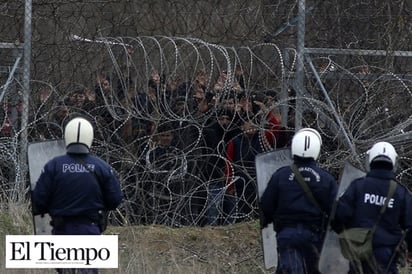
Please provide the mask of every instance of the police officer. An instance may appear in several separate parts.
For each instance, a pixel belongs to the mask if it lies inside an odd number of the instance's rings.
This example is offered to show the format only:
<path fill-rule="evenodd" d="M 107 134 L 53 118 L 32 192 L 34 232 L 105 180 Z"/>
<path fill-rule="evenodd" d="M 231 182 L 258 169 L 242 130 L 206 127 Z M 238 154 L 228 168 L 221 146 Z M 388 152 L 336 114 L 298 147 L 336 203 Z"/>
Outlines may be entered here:
<path fill-rule="evenodd" d="M 375 262 L 362 262 L 362 270 L 356 268 L 355 264 L 351 263 L 349 273 L 399 273 L 396 266 L 397 256 L 395 252 L 396 247 L 401 240 L 405 230 L 412 228 L 412 201 L 410 193 L 404 186 L 397 184 L 395 191 L 387 206 L 383 215 L 379 217 L 381 208 L 388 193 L 390 181 L 395 179 L 395 174 L 398 155 L 394 148 L 390 143 L 384 142 L 378 142 L 371 147 L 367 154 L 368 164 L 369 170 L 365 177 L 354 180 L 339 199 L 336 211 L 336 215 L 333 222 L 335 230 L 339 233 L 343 228 L 360 227 L 373 227 L 378 221 L 373 240 L 373 250 Z M 409 232 L 406 236 L 409 251 L 412 246 L 412 238 Z"/>
<path fill-rule="evenodd" d="M 273 174 L 261 198 L 260 204 L 263 216 L 261 217 L 263 228 L 273 221 L 276 233 L 278 257 L 277 273 L 320 273 L 318 269 L 318 261 L 324 238 L 328 219 L 326 215 L 330 213 L 337 191 L 337 184 L 335 178 L 329 173 L 318 166 L 317 162 L 320 152 L 322 141 L 320 134 L 312 128 L 304 128 L 295 133 L 292 139 L 291 152 L 294 162 L 317 202 L 318 206 L 308 198 L 289 165 L 279 169 Z"/>
<path fill-rule="evenodd" d="M 101 212 L 116 209 L 122 201 L 123 196 L 118 179 L 109 165 L 105 162 L 89 153 L 93 138 L 93 127 L 89 121 L 80 116 L 69 121 L 65 128 L 64 136 L 67 154 L 62 156 L 58 156 L 47 162 L 42 171 L 32 195 L 33 211 L 35 215 L 48 213 L 52 219 L 52 234 L 57 235 L 99 235 L 103 232 Z M 67 273 L 59 269 L 58 273 Z"/>

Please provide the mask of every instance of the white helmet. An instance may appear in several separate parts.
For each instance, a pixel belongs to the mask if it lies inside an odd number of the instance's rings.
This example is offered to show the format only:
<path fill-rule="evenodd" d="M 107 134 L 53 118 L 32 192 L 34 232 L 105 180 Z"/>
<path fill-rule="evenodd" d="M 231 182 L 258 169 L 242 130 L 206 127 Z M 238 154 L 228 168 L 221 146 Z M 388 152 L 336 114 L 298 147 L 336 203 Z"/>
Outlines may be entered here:
<path fill-rule="evenodd" d="M 78 118 L 74 118 L 68 122 L 65 128 L 64 136 L 66 147 L 68 153 L 76 153 L 81 154 L 88 153 L 92 143 L 93 139 L 93 127 L 91 123 L 87 120 L 83 118 L 79 117 Z"/>
<path fill-rule="evenodd" d="M 391 163 L 394 170 L 396 167 L 397 159 L 398 155 L 395 149 L 390 143 L 386 142 L 378 142 L 373 145 L 372 148 L 367 151 L 367 157 L 369 166 L 370 166 L 372 162 L 378 162 L 378 161 Z"/>
<path fill-rule="evenodd" d="M 296 132 L 292 139 L 291 150 L 291 154 L 294 155 L 305 158 L 312 158 L 317 160 L 319 156 L 322 143 L 322 139 L 318 131 L 314 129 L 310 128 L 303 128 Z"/>

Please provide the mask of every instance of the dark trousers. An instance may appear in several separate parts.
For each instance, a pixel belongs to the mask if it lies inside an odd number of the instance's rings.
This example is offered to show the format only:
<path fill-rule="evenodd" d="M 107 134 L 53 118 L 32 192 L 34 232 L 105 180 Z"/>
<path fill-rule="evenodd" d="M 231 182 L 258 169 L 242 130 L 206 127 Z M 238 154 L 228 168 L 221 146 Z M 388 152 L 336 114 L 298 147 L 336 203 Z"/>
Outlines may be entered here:
<path fill-rule="evenodd" d="M 285 227 L 276 234 L 277 242 L 278 257 L 279 259 L 276 271 L 277 274 L 319 274 L 318 265 L 319 258 L 324 236 L 323 233 L 315 232 L 301 225 L 296 225 L 296 227 Z"/>
<path fill-rule="evenodd" d="M 96 269 L 57 269 L 57 273 L 62 274 L 98 274 L 98 270 Z"/>
<path fill-rule="evenodd" d="M 101 233 L 100 229 L 97 223 L 83 221 L 77 222 L 64 222 L 55 227 L 54 226 L 52 231 L 53 235 L 100 235 Z M 56 269 L 58 274 L 98 274 L 98 269 L 76 269 Z"/>
<path fill-rule="evenodd" d="M 393 256 L 393 248 L 389 247 L 379 247 L 374 249 L 374 261 L 366 262 L 362 262 L 360 266 L 353 263 L 350 264 L 350 269 L 348 273 L 351 274 L 356 274 L 360 273 L 367 274 L 399 274 L 396 264 L 397 262 L 397 258 Z M 359 268 L 360 267 L 362 268 L 362 273 Z M 388 267 L 389 263 L 391 265 Z"/>

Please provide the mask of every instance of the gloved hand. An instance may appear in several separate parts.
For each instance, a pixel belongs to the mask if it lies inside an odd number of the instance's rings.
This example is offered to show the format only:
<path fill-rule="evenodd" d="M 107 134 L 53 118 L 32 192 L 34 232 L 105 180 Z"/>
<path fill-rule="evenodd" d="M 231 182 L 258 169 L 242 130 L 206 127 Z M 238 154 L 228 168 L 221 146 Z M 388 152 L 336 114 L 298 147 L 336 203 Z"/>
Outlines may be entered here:
<path fill-rule="evenodd" d="M 273 222 L 272 218 L 267 218 L 267 215 L 266 217 L 262 210 L 262 206 L 259 202 L 259 213 L 260 217 L 259 221 L 260 227 L 261 230 L 265 228 L 272 222 Z"/>
<path fill-rule="evenodd" d="M 270 221 L 269 221 L 265 218 L 263 214 L 261 214 L 260 219 L 260 228 L 261 230 L 265 228 L 269 225 Z"/>

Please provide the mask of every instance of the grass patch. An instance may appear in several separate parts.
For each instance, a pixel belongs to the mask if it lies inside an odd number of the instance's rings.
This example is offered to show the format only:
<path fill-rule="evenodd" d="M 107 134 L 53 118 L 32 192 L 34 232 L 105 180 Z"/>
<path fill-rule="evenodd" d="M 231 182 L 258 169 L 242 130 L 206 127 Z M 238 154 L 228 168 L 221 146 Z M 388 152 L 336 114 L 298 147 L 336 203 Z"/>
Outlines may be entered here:
<path fill-rule="evenodd" d="M 119 269 L 102 269 L 99 273 L 149 273 L 266 273 L 263 267 L 263 259 L 257 222 L 239 224 L 217 227 L 188 227 L 176 228 L 155 225 L 147 226 L 109 226 L 105 234 L 113 234 L 119 236 Z M 5 269 L 5 250 L 4 245 L 5 235 L 28 235 L 33 234 L 32 218 L 28 204 L 21 204 L 0 208 L 0 233 L 4 236 L 0 238 L 0 273 L 57 273 L 53 270 L 41 269 L 36 270 L 20 269 Z"/>
<path fill-rule="evenodd" d="M 268 271 L 264 270 L 263 257 L 258 222 L 248 222 L 246 223 L 216 227 L 189 227 L 175 228 L 164 226 L 109 226 L 105 234 L 119 236 L 119 269 L 105 269 L 99 271 L 103 274 L 126 273 L 152 274 L 157 273 L 190 274 L 194 273 L 205 274 L 244 273 L 274 273 L 273 269 Z M 33 230 L 31 214 L 26 204 L 9 206 L 0 210 L 0 231 L 1 235 L 32 234 Z M 23 274 L 28 273 L 39 274 L 56 273 L 53 269 L 23 270 L 19 269 L 15 270 L 5 269 L 4 259 L 5 255 L 4 242 L 5 238 L 3 235 L 0 239 L 0 273 Z M 405 268 L 400 270 L 401 274 L 411 273 L 410 269 Z"/>
<path fill-rule="evenodd" d="M 218 227 L 191 227 L 173 228 L 162 226 L 116 227 L 111 227 L 105 234 L 119 234 L 119 248 L 120 264 L 124 273 L 133 273 L 132 269 L 138 273 L 265 273 L 263 268 L 262 253 L 259 240 L 257 222 Z"/>

